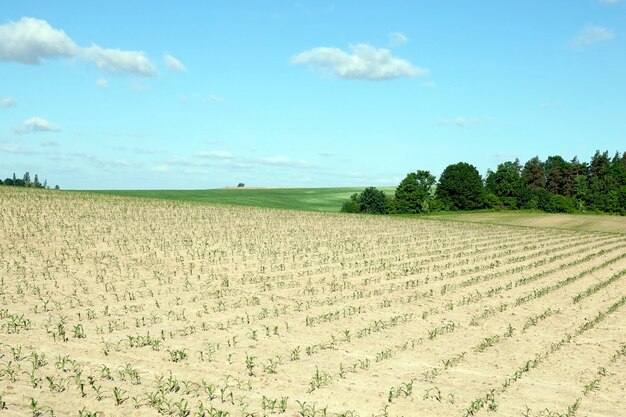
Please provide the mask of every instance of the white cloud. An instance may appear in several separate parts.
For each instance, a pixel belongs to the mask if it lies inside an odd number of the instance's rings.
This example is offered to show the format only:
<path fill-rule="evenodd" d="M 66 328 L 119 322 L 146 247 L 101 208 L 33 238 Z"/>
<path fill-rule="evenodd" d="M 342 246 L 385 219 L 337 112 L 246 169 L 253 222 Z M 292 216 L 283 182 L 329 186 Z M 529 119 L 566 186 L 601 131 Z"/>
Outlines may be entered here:
<path fill-rule="evenodd" d="M 109 88 L 109 84 L 108 80 L 104 79 L 105 78 L 101 78 L 96 81 L 96 85 L 100 88 L 103 89 L 107 89 Z"/>
<path fill-rule="evenodd" d="M 8 144 L 0 147 L 0 151 L 11 154 L 26 154 L 24 155 L 32 154 L 36 154 L 37 152 L 36 151 L 24 148 L 19 145 L 13 144 Z"/>
<path fill-rule="evenodd" d="M 40 132 L 56 132 L 61 130 L 59 126 L 43 118 L 39 117 L 32 117 L 24 122 L 22 126 L 14 129 L 14 132 L 18 134 L 24 134 Z"/>
<path fill-rule="evenodd" d="M 308 64 L 330 74 L 341 78 L 369 80 L 390 79 L 403 77 L 428 76 L 428 70 L 414 66 L 406 60 L 394 57 L 389 49 L 375 47 L 365 44 L 359 44 L 351 47 L 351 54 L 337 48 L 319 47 L 297 54 L 290 60 L 294 64 Z"/>
<path fill-rule="evenodd" d="M 97 45 L 93 45 L 83 49 L 81 54 L 84 59 L 95 64 L 99 68 L 104 71 L 113 74 L 128 73 L 140 76 L 151 76 L 156 74 L 156 68 L 148 58 L 144 52 L 140 51 L 126 51 L 118 49 L 111 49 L 103 48 Z"/>
<path fill-rule="evenodd" d="M 405 44 L 408 43 L 409 39 L 407 36 L 399 32 L 393 32 L 388 35 L 388 43 L 390 47 L 397 47 Z"/>
<path fill-rule="evenodd" d="M 589 25 L 590 26 L 585 27 L 581 33 L 574 39 L 574 46 L 579 49 L 582 49 L 591 45 L 604 42 L 608 42 L 614 38 L 613 32 L 605 27 Z"/>
<path fill-rule="evenodd" d="M 16 105 L 16 101 L 11 97 L 5 97 L 1 99 L 0 100 L 0 108 L 7 108 L 12 107 Z"/>
<path fill-rule="evenodd" d="M 46 20 L 25 17 L 17 22 L 10 22 L 0 26 L 0 61 L 15 62 L 32 65 L 38 65 L 47 59 L 60 58 L 78 58 L 94 64 L 102 70 L 114 74 L 127 73 L 142 76 L 151 76 L 156 74 L 156 68 L 143 51 L 128 51 L 117 49 L 108 49 L 94 44 L 89 47 L 81 48 L 62 30 L 53 28 Z"/>
<path fill-rule="evenodd" d="M 46 21 L 38 19 L 24 17 L 18 22 L 10 22 L 0 26 L 0 61 L 12 61 L 26 64 L 35 65 L 39 64 L 45 59 L 61 57 L 72 57 L 78 52 L 79 48 L 62 30 L 55 29 L 49 25 Z"/>
<path fill-rule="evenodd" d="M 445 126 L 454 126 L 463 128 L 468 127 L 483 125 L 489 123 L 493 121 L 493 119 L 486 117 L 474 117 L 470 118 L 459 116 L 453 119 L 442 119 L 437 122 L 438 125 Z"/>
<path fill-rule="evenodd" d="M 185 66 L 177 59 L 171 55 L 167 54 L 164 57 L 164 61 L 167 68 L 173 71 L 178 72 L 186 72 L 187 70 Z"/>

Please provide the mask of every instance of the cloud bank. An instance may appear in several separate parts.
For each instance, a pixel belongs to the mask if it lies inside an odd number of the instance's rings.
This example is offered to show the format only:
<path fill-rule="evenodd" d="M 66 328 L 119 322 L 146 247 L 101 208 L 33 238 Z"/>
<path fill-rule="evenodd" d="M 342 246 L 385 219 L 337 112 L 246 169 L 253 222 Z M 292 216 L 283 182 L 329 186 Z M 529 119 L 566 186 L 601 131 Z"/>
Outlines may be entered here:
<path fill-rule="evenodd" d="M 15 62 L 30 65 L 39 65 L 49 59 L 64 58 L 73 58 L 82 60 L 94 65 L 103 71 L 113 74 L 131 74 L 141 76 L 152 76 L 156 74 L 156 67 L 143 51 L 130 51 L 104 48 L 95 44 L 88 47 L 80 47 L 62 30 L 53 28 L 46 20 L 24 17 L 17 22 L 10 22 L 0 26 L 0 61 L 9 62 Z"/>
<path fill-rule="evenodd" d="M 406 60 L 394 57 L 389 49 L 377 48 L 367 44 L 359 44 L 351 47 L 350 53 L 337 48 L 325 47 L 317 47 L 295 55 L 291 60 L 291 64 L 307 64 L 333 76 L 346 79 L 365 80 L 381 80 L 408 77 L 424 76 L 428 75 L 429 71 L 415 66 Z"/>

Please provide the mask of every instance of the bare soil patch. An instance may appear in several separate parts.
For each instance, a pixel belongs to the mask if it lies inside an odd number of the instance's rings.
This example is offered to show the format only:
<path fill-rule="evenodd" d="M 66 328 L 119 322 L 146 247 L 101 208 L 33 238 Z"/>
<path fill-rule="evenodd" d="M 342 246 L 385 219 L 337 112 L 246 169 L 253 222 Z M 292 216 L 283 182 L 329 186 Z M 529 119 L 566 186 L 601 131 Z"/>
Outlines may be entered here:
<path fill-rule="evenodd" d="M 605 232 L 626 234 L 626 217 L 614 215 L 559 214 L 543 213 L 513 212 L 498 212 L 488 213 L 480 212 L 478 213 L 467 213 L 436 215 L 429 215 L 428 218 L 443 220 L 458 221 L 481 223 L 536 227 L 597 232 Z"/>

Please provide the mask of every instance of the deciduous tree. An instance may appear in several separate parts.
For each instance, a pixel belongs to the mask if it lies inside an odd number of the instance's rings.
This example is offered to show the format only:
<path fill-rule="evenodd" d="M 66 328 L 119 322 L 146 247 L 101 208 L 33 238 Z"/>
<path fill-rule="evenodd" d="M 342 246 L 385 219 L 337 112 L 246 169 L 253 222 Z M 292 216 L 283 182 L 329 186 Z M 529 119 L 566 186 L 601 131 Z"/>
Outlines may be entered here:
<path fill-rule="evenodd" d="M 401 182 L 398 186 L 395 192 L 395 209 L 397 213 L 419 213 L 428 212 L 431 198 L 431 191 L 436 179 L 429 171 L 419 170 L 418 171 L 409 173 Z"/>
<path fill-rule="evenodd" d="M 472 210 L 484 207 L 484 194 L 483 183 L 480 175 L 474 166 L 464 162 L 459 163 L 447 166 L 441 175 L 436 193 L 438 199 L 447 207 L 453 210 Z"/>

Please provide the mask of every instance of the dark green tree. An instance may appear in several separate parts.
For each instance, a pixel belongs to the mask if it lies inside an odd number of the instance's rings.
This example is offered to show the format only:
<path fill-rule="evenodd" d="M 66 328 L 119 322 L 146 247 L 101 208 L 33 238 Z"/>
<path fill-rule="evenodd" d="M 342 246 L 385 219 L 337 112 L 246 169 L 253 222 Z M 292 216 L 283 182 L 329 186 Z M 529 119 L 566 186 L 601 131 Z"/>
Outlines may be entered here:
<path fill-rule="evenodd" d="M 565 187 L 567 180 L 567 163 L 561 156 L 555 155 L 557 156 L 549 156 L 545 163 L 546 184 L 545 186 L 546 190 L 553 194 L 565 195 Z"/>
<path fill-rule="evenodd" d="M 575 177 L 572 195 L 578 202 L 581 209 L 589 202 L 589 194 L 588 179 L 586 175 L 578 175 Z"/>
<path fill-rule="evenodd" d="M 454 210 L 472 210 L 484 207 L 484 194 L 483 183 L 480 175 L 475 167 L 467 163 L 459 162 L 459 163 L 447 166 L 441 175 L 436 193 L 438 199 L 448 208 Z"/>
<path fill-rule="evenodd" d="M 611 162 L 607 152 L 601 153 L 598 149 L 591 160 L 589 168 L 589 201 L 592 206 L 593 207 L 599 210 L 606 210 L 606 197 L 611 189 L 612 182 L 611 173 Z"/>
<path fill-rule="evenodd" d="M 582 188 L 583 182 L 587 182 L 588 168 L 587 164 L 579 161 L 577 157 L 575 157 L 566 165 L 566 177 L 563 192 L 564 196 L 572 197 L 576 199 L 578 203 L 583 205 L 586 200 L 586 187 Z"/>
<path fill-rule="evenodd" d="M 615 188 L 619 188 L 624 185 L 626 185 L 626 151 L 620 156 L 617 151 L 611 161 L 611 171 L 612 181 Z"/>
<path fill-rule="evenodd" d="M 436 181 L 435 177 L 428 171 L 418 170 L 419 171 L 409 173 L 401 182 L 398 186 L 395 192 L 395 212 L 400 213 L 421 213 L 430 211 L 430 204 L 432 188 Z"/>
<path fill-rule="evenodd" d="M 360 210 L 360 212 L 368 213 L 373 214 L 385 214 L 387 206 L 387 200 L 386 196 L 384 192 L 373 187 L 368 187 L 359 195 L 358 199 Z"/>
<path fill-rule="evenodd" d="M 537 155 L 525 163 L 524 167 L 522 170 L 521 175 L 524 182 L 531 190 L 536 191 L 545 188 L 545 181 L 546 183 L 544 165 Z"/>
<path fill-rule="evenodd" d="M 496 172 L 488 171 L 487 177 L 485 183 L 486 189 L 497 197 L 506 207 L 513 208 L 518 207 L 518 199 L 521 195 L 524 184 L 520 174 L 522 168 L 518 159 L 513 162 L 508 161 L 498 165 Z"/>

